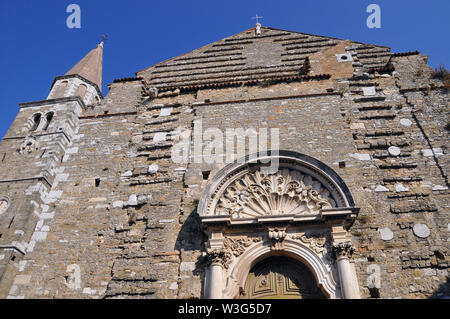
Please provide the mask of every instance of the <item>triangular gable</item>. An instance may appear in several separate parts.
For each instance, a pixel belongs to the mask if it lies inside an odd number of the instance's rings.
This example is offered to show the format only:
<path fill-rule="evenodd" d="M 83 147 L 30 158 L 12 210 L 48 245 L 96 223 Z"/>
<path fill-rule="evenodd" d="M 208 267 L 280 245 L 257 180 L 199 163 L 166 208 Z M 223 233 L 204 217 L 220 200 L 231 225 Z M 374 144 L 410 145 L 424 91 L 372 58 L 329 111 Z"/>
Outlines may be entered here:
<path fill-rule="evenodd" d="M 187 87 L 239 81 L 248 81 L 278 77 L 287 77 L 298 76 L 306 58 L 317 52 L 334 46 L 347 40 L 289 31 L 266 27 L 261 27 L 261 33 L 256 35 L 256 27 L 210 44 L 188 53 L 167 60 L 137 72 L 137 76 L 145 79 L 151 87 L 156 87 L 161 90 L 171 89 L 177 87 Z M 354 57 L 354 65 L 362 71 L 386 65 L 391 55 L 388 47 L 372 45 L 352 41 L 348 50 Z"/>

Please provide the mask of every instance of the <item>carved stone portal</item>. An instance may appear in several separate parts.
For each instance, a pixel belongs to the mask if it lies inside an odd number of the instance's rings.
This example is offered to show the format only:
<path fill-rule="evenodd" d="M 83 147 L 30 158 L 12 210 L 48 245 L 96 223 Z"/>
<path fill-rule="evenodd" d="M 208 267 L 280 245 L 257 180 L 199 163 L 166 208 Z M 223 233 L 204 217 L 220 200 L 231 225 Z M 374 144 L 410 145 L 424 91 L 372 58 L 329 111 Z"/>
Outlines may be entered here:
<path fill-rule="evenodd" d="M 351 267 L 348 258 L 336 257 L 346 251 L 351 255 L 351 248 L 332 246 L 335 244 L 349 241 L 346 229 L 351 226 L 358 212 L 348 188 L 340 177 L 324 163 L 303 154 L 287 151 L 277 151 L 276 154 L 258 154 L 250 159 L 230 164 L 220 170 L 206 185 L 199 202 L 198 211 L 200 219 L 209 238 L 206 255 L 205 297 L 214 299 L 219 298 L 238 298 L 244 292 L 244 298 L 274 297 L 291 298 L 325 297 L 332 298 L 359 298 L 357 280 Z M 280 168 L 275 172 L 262 169 L 268 158 L 276 158 Z M 290 260 L 292 267 L 279 269 L 280 261 Z M 271 261 L 275 261 L 261 271 L 255 268 Z"/>
<path fill-rule="evenodd" d="M 303 214 L 319 214 L 321 209 L 335 207 L 335 202 L 326 188 L 321 183 L 310 176 L 294 170 L 285 168 L 273 174 L 264 175 L 258 171 L 248 173 L 228 186 L 219 200 L 215 212 L 216 215 L 231 215 L 232 219 L 247 218 L 253 218 L 265 215 L 279 215 L 290 214 L 294 215 Z"/>

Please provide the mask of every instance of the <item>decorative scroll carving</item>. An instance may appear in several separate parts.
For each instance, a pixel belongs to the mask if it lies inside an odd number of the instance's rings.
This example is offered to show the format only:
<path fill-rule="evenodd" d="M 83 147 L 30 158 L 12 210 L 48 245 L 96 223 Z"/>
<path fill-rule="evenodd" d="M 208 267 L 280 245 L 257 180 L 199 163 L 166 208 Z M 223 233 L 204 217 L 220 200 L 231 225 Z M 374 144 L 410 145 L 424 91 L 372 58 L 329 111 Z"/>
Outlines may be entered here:
<path fill-rule="evenodd" d="M 340 242 L 342 243 L 337 243 L 333 244 L 333 251 L 335 255 L 336 260 L 343 258 L 351 258 L 352 255 L 355 250 L 350 242 Z"/>
<path fill-rule="evenodd" d="M 237 239 L 228 237 L 224 239 L 224 246 L 225 250 L 232 254 L 233 256 L 238 257 L 244 253 L 246 249 L 254 243 L 259 242 L 263 239 L 259 238 L 241 238 Z"/>
<path fill-rule="evenodd" d="M 314 179 L 309 175 L 305 175 L 298 171 L 285 168 L 273 174 L 264 175 L 257 171 L 247 173 L 240 179 L 233 182 L 225 191 L 219 200 L 215 213 L 217 215 L 231 215 L 233 219 L 246 218 L 252 218 L 265 215 L 302 214 L 318 214 L 322 208 L 330 208 L 335 206 L 335 202 L 331 197 L 330 192 L 318 181 Z"/>
<path fill-rule="evenodd" d="M 289 237 L 295 240 L 298 240 L 309 246 L 313 251 L 319 254 L 323 254 L 326 250 L 325 246 L 327 242 L 328 238 L 328 233 L 313 233 L 309 234 L 297 235 L 292 235 Z"/>

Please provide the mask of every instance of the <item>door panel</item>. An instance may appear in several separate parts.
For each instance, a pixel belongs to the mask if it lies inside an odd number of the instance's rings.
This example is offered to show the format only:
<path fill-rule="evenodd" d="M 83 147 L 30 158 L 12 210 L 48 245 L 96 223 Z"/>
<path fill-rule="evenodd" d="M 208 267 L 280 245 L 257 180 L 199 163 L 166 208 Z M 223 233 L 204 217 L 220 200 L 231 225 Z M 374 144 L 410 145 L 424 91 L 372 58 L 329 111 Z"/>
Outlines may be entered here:
<path fill-rule="evenodd" d="M 245 287 L 245 291 L 242 297 L 250 299 L 265 299 L 269 298 L 290 299 L 321 299 L 325 297 L 318 287 L 316 282 L 310 270 L 302 263 L 290 258 L 284 257 L 270 257 L 260 262 L 252 268 L 246 281 Z"/>

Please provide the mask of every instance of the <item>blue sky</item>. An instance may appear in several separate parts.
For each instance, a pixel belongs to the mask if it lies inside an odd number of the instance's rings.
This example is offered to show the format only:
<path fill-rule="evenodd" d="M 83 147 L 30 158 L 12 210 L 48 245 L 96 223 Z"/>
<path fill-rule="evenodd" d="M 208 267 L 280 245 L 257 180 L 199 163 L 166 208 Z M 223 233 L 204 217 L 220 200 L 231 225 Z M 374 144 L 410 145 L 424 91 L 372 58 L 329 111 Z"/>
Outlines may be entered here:
<path fill-rule="evenodd" d="M 18 103 L 45 99 L 55 76 L 63 75 L 101 40 L 101 34 L 110 35 L 104 49 L 103 94 L 107 93 L 107 84 L 117 78 L 133 76 L 135 72 L 151 65 L 253 27 L 256 21 L 251 19 L 256 14 L 263 16 L 262 25 L 277 28 L 389 46 L 393 52 L 419 51 L 430 56 L 429 63 L 434 69 L 441 64 L 450 68 L 450 43 L 448 34 L 450 30 L 450 0 L 340 0 L 258 0 L 220 0 L 168 0 L 164 1 L 136 0 L 58 0 L 0 1 L 0 106 L 0 137 L 4 136 L 19 110 Z M 66 25 L 66 7 L 73 2 L 81 7 L 81 29 L 69 29 Z M 381 6 L 381 29 L 369 29 L 366 25 L 367 14 L 366 9 L 371 2 Z"/>

